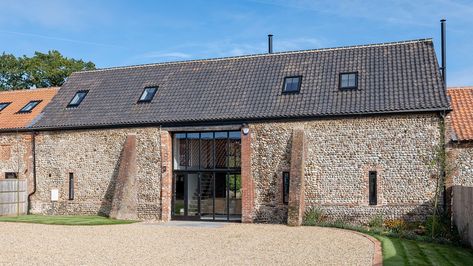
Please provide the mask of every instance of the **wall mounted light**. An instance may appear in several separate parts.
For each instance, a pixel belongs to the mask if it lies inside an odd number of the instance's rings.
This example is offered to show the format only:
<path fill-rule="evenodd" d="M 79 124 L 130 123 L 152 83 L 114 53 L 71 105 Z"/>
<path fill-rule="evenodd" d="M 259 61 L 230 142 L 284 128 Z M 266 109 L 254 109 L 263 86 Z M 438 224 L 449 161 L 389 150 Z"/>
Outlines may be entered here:
<path fill-rule="evenodd" d="M 244 123 L 246 124 L 243 124 L 241 129 L 243 134 L 246 135 L 248 135 L 249 131 L 249 129 L 248 124 Z"/>

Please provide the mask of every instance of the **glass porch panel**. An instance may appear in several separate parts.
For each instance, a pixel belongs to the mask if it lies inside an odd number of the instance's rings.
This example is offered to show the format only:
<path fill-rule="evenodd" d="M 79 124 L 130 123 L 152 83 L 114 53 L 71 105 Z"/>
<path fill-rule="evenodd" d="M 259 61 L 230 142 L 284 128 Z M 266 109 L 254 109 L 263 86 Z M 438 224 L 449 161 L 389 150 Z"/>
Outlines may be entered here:
<path fill-rule="evenodd" d="M 184 133 L 174 134 L 173 147 L 173 153 L 174 157 L 173 160 L 173 168 L 176 170 L 185 170 L 188 163 L 187 162 L 187 153 L 186 134 Z"/>
<path fill-rule="evenodd" d="M 228 154 L 228 158 L 227 160 L 229 169 L 230 168 L 240 168 L 241 162 L 241 141 L 240 132 L 238 131 L 231 131 L 233 132 L 229 132 L 229 137 Z"/>
<path fill-rule="evenodd" d="M 185 174 L 176 174 L 174 178 L 173 190 L 173 212 L 172 214 L 176 216 L 184 216 L 185 214 Z"/>
<path fill-rule="evenodd" d="M 200 134 L 198 133 L 187 133 L 187 137 L 188 161 L 187 169 L 197 169 L 199 168 L 200 158 Z"/>
<path fill-rule="evenodd" d="M 188 173 L 187 176 L 187 185 L 186 183 L 187 189 L 187 216 L 195 216 L 199 215 L 199 174 L 195 173 Z"/>
<path fill-rule="evenodd" d="M 229 177 L 229 206 L 230 220 L 239 220 L 241 219 L 242 209 L 242 203 L 241 182 L 241 175 L 239 174 L 230 174 Z"/>
<path fill-rule="evenodd" d="M 201 196 L 200 201 L 201 199 L 200 206 L 201 210 L 200 211 L 201 219 L 206 220 L 213 220 L 214 209 L 214 205 L 213 194 L 214 189 L 213 174 L 211 173 L 202 173 L 201 175 L 200 182 Z"/>
<path fill-rule="evenodd" d="M 213 169 L 214 167 L 213 159 L 214 155 L 214 147 L 213 132 L 204 132 L 206 133 L 201 133 L 201 140 L 200 161 L 200 165 L 201 169 Z"/>
<path fill-rule="evenodd" d="M 228 132 L 215 132 L 215 168 L 221 169 L 225 169 L 228 167 L 227 164 L 227 158 L 228 138 Z"/>
<path fill-rule="evenodd" d="M 225 173 L 215 173 L 215 180 L 214 178 L 215 186 L 215 220 L 227 220 L 228 211 L 227 210 L 227 174 Z"/>

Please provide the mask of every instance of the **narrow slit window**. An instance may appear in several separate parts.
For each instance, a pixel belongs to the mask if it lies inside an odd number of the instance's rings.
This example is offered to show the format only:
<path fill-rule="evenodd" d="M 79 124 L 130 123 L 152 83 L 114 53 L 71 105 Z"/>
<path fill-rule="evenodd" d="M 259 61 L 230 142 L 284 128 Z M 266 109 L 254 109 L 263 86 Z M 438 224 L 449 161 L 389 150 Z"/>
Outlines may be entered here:
<path fill-rule="evenodd" d="M 300 76 L 295 76 L 293 77 L 285 77 L 284 82 L 283 92 L 286 93 L 296 93 L 300 91 L 302 77 Z"/>
<path fill-rule="evenodd" d="M 5 179 L 16 179 L 18 178 L 18 174 L 15 172 L 6 172 L 5 175 Z"/>
<path fill-rule="evenodd" d="M 74 175 L 73 173 L 69 173 L 69 200 L 73 200 L 74 198 Z"/>
<path fill-rule="evenodd" d="M 78 91 L 74 96 L 70 102 L 69 103 L 67 107 L 75 107 L 79 106 L 86 96 L 88 92 L 89 91 Z"/>
<path fill-rule="evenodd" d="M 351 73 L 341 73 L 340 76 L 339 85 L 340 89 L 357 89 L 358 85 L 358 74 L 357 72 L 353 72 Z"/>
<path fill-rule="evenodd" d="M 157 87 L 148 87 L 146 88 L 145 88 L 138 102 L 140 103 L 145 102 L 151 102 L 155 95 L 157 91 Z"/>
<path fill-rule="evenodd" d="M 0 111 L 4 110 L 5 108 L 11 104 L 11 102 L 3 102 L 1 103 L 0 104 Z"/>
<path fill-rule="evenodd" d="M 284 204 L 288 204 L 289 198 L 289 191 L 290 173 L 288 172 L 283 172 L 283 202 Z"/>
<path fill-rule="evenodd" d="M 375 171 L 370 171 L 369 174 L 369 204 L 372 205 L 377 205 L 377 172 Z"/>
<path fill-rule="evenodd" d="M 37 100 L 38 101 L 31 101 L 22 108 L 20 109 L 19 113 L 27 113 L 32 111 L 41 101 Z"/>

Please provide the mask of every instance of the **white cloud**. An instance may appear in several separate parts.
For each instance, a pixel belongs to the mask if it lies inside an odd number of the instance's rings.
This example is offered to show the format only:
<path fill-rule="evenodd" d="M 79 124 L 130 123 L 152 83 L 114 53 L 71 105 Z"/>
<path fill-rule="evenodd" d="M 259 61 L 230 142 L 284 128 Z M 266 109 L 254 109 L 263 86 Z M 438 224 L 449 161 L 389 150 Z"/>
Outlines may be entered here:
<path fill-rule="evenodd" d="M 350 0 L 291 0 L 250 0 L 248 1 L 264 4 L 296 9 L 307 10 L 331 14 L 340 17 L 351 17 L 398 24 L 403 24 L 432 27 L 432 18 L 439 19 L 443 17 L 450 18 L 455 18 L 455 20 L 473 22 L 473 5 L 467 2 L 458 0 L 446 1 L 448 0 L 398 0 L 382 1 Z"/>
<path fill-rule="evenodd" d="M 170 52 L 154 51 L 150 51 L 152 52 L 147 52 L 137 57 L 144 58 L 162 58 L 187 59 L 192 57 L 192 55 L 187 53 L 179 52 Z"/>
<path fill-rule="evenodd" d="M 39 1 L 31 0 L 3 0 L 0 4 L 0 27 L 5 28 L 9 26 L 20 25 L 28 23 L 37 26 L 54 29 L 67 29 L 73 31 L 85 27 L 93 26 L 97 20 L 101 20 L 106 18 L 107 14 L 97 6 L 92 4 L 79 1 L 53 0 L 43 0 Z"/>
<path fill-rule="evenodd" d="M 178 47 L 180 50 L 191 49 L 199 52 L 192 57 L 195 58 L 209 58 L 222 57 L 267 53 L 267 42 L 263 41 L 255 43 L 246 43 L 239 41 L 234 41 L 229 39 L 220 40 L 211 42 L 188 43 Z M 291 51 L 309 49 L 314 49 L 323 47 L 325 42 L 323 40 L 315 38 L 304 38 L 282 39 L 275 38 L 273 40 L 273 47 L 275 52 Z"/>
<path fill-rule="evenodd" d="M 91 45 L 98 46 L 114 47 L 119 48 L 124 48 L 124 47 L 116 45 L 88 41 L 84 41 L 75 39 L 64 38 L 55 36 L 51 36 L 38 34 L 21 32 L 0 30 L 0 33 L 17 35 L 26 36 L 51 40 L 81 44 Z"/>

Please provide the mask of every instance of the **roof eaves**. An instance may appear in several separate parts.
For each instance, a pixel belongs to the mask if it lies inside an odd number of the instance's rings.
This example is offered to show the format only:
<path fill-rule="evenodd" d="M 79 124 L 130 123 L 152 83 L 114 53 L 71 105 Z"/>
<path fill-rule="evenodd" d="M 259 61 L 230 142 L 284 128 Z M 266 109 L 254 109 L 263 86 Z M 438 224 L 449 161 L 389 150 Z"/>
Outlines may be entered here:
<path fill-rule="evenodd" d="M 372 112 L 345 113 L 335 114 L 308 115 L 290 116 L 285 115 L 268 117 L 254 117 L 250 118 L 246 117 L 236 117 L 227 119 L 197 120 L 174 121 L 170 120 L 164 121 L 142 121 L 141 123 L 125 122 L 109 124 L 102 123 L 90 124 L 65 125 L 47 126 L 33 126 L 28 129 L 33 130 L 44 131 L 51 130 L 60 130 L 81 129 L 104 128 L 117 128 L 130 126 L 133 127 L 137 127 L 144 126 L 142 127 L 154 126 L 167 125 L 169 124 L 174 125 L 203 124 L 201 123 L 212 124 L 220 124 L 240 122 L 247 122 L 268 121 L 290 119 L 300 119 L 335 118 L 355 116 L 358 117 L 362 116 L 383 115 L 403 114 L 410 113 L 430 113 L 450 111 L 450 108 L 436 108 L 432 109 L 418 109 L 394 111 Z"/>

